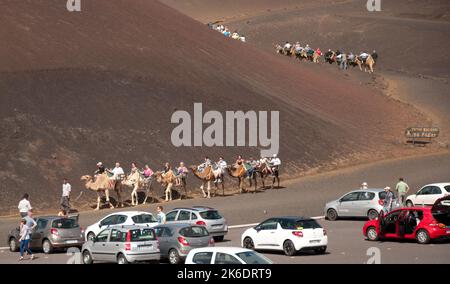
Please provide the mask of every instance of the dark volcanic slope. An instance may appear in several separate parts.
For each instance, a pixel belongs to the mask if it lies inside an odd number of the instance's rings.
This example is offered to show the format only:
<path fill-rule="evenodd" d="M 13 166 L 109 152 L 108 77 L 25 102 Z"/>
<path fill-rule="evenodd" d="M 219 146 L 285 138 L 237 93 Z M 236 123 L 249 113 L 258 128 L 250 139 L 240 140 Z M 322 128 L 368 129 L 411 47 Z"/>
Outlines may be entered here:
<path fill-rule="evenodd" d="M 329 78 L 325 80 L 305 69 L 294 67 L 285 60 L 259 51 L 247 45 L 226 39 L 197 22 L 156 1 L 112 1 L 108 0 L 82 1 L 82 13 L 68 13 L 64 1 L 1 1 L 0 39 L 0 159 L 3 163 L 0 172 L 0 207 L 2 212 L 14 210 L 22 192 L 30 192 L 35 206 L 41 208 L 57 207 L 61 178 L 65 176 L 71 178 L 76 195 L 82 187 L 78 177 L 92 171 L 96 162 L 100 160 L 110 165 L 116 160 L 128 163 L 134 160 L 141 164 L 147 161 L 156 169 L 165 161 L 175 162 L 183 160 L 190 164 L 198 161 L 207 154 L 216 159 L 220 153 L 230 160 L 237 153 L 257 155 L 259 149 L 227 148 L 174 148 L 170 142 L 170 135 L 174 126 L 169 123 L 173 110 L 182 109 L 192 112 L 194 102 L 203 102 L 205 110 L 280 110 L 280 155 L 287 165 L 298 165 L 290 171 L 312 168 L 337 158 L 342 159 L 359 152 L 367 151 L 375 145 L 389 145 L 396 135 L 401 135 L 408 117 L 393 103 L 380 96 Z"/>

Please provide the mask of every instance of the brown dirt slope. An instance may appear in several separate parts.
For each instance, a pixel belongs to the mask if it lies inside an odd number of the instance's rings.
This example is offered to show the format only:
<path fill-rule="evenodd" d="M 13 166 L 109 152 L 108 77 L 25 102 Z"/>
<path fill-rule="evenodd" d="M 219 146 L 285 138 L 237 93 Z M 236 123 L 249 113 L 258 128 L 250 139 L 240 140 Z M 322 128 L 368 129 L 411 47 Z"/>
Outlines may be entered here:
<path fill-rule="evenodd" d="M 229 160 L 239 153 L 257 155 L 258 149 L 236 148 L 174 148 L 169 140 L 173 126 L 169 120 L 174 110 L 183 109 L 192 112 L 193 102 L 202 102 L 206 110 L 280 110 L 280 154 L 290 171 L 312 168 L 338 158 L 343 158 L 374 149 L 374 145 L 388 145 L 400 135 L 410 118 L 398 105 L 375 93 L 315 74 L 306 68 L 294 67 L 285 60 L 260 51 L 253 47 L 227 39 L 197 22 L 156 1 L 139 0 L 131 1 L 107 0 L 83 1 L 82 13 L 68 13 L 63 0 L 37 1 L 1 1 L 0 38 L 0 138 L 0 212 L 14 212 L 21 193 L 30 192 L 34 206 L 41 208 L 58 207 L 61 177 L 67 176 L 71 179 L 76 195 L 82 187 L 78 177 L 94 170 L 95 163 L 100 160 L 110 166 L 116 159 L 125 164 L 135 160 L 141 165 L 147 161 L 156 169 L 166 161 L 175 162 L 183 160 L 188 164 L 198 162 L 205 154 L 215 158 L 220 154 Z"/>

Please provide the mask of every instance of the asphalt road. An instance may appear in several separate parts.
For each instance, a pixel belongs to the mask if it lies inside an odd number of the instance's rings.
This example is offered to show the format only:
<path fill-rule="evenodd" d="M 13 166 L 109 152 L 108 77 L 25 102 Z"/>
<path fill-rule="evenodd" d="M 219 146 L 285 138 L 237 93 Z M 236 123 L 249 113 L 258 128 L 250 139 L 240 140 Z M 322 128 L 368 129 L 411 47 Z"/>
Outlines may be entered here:
<path fill-rule="evenodd" d="M 182 206 L 204 205 L 216 208 L 227 218 L 229 225 L 236 225 L 256 223 L 273 216 L 286 215 L 321 216 L 325 202 L 338 198 L 343 194 L 358 187 L 364 181 L 368 182 L 370 187 L 384 187 L 388 185 L 393 187 L 399 177 L 405 177 L 414 192 L 427 183 L 450 181 L 450 153 L 388 161 L 365 165 L 293 180 L 283 184 L 284 189 L 262 191 L 255 194 L 247 194 L 207 199 L 183 200 L 165 204 L 165 211 Z M 330 237 L 329 254 L 323 256 L 299 257 L 288 259 L 282 255 L 270 254 L 269 258 L 278 263 L 362 263 L 367 261 L 366 250 L 372 246 L 378 246 L 382 251 L 382 263 L 433 263 L 450 262 L 450 244 L 435 244 L 427 246 L 420 246 L 413 243 L 379 243 L 375 244 L 364 241 L 361 233 L 362 221 L 340 221 L 335 223 L 325 222 L 323 226 L 329 230 Z M 84 212 L 80 214 L 80 224 L 84 227 L 97 221 L 102 217 L 113 212 L 105 209 L 98 212 Z M 8 230 L 16 226 L 18 219 L 12 218 L 1 218 L 0 223 L 0 234 L 5 237 L 4 246 L 6 246 L 6 235 Z M 41 256 L 36 262 L 49 263 L 58 262 L 67 260 L 67 255 L 61 254 L 54 256 Z M 242 229 L 234 229 L 228 237 L 233 245 L 238 245 Z M 11 257 L 8 252 L 1 251 L 0 256 L 0 263 L 16 262 L 17 256 Z M 155 212 L 157 204 L 136 207 L 137 209 Z"/>

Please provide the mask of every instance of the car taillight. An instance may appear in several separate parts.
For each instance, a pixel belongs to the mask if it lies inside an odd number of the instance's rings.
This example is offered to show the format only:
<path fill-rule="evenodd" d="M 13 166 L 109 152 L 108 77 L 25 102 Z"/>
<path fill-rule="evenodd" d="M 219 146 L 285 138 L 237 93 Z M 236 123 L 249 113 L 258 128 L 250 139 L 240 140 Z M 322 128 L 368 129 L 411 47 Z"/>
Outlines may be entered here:
<path fill-rule="evenodd" d="M 383 206 L 384 204 L 384 200 L 379 199 L 381 200 L 378 201 L 379 205 Z"/>
<path fill-rule="evenodd" d="M 327 234 L 327 232 L 324 228 L 323 230 L 323 235 L 326 236 Z"/>
<path fill-rule="evenodd" d="M 292 235 L 299 237 L 303 237 L 303 232 L 299 231 L 295 231 L 291 233 L 294 234 Z"/>
<path fill-rule="evenodd" d="M 434 227 L 439 227 L 441 229 L 445 229 L 446 227 L 446 225 L 442 223 L 438 223 L 435 221 L 432 222 L 434 223 L 429 224 L 429 226 Z"/>
<path fill-rule="evenodd" d="M 203 221 L 198 221 L 197 220 L 196 225 L 202 226 L 206 226 L 206 223 Z"/>
<path fill-rule="evenodd" d="M 212 236 L 209 241 L 209 245 L 214 246 L 215 244 L 214 238 Z"/>
<path fill-rule="evenodd" d="M 182 237 L 178 237 L 178 239 L 179 243 L 185 246 L 189 246 L 189 244 L 186 239 Z"/>
<path fill-rule="evenodd" d="M 131 249 L 131 231 L 128 231 L 126 237 L 125 249 L 126 251 L 130 251 Z"/>
<path fill-rule="evenodd" d="M 50 232 L 51 234 L 57 236 L 58 234 L 58 230 L 53 228 L 50 230 Z"/>

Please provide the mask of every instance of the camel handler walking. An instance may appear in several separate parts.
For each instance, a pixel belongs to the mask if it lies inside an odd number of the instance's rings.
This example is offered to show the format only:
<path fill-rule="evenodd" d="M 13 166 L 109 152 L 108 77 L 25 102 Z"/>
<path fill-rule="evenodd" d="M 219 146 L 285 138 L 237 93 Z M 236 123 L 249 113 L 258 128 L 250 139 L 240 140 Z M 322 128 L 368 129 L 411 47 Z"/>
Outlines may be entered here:
<path fill-rule="evenodd" d="M 68 179 L 66 178 L 64 178 L 62 188 L 62 195 L 60 204 L 62 213 L 66 216 L 66 215 L 70 213 L 70 202 L 69 204 L 70 199 L 71 187 L 70 183 L 68 183 Z"/>

